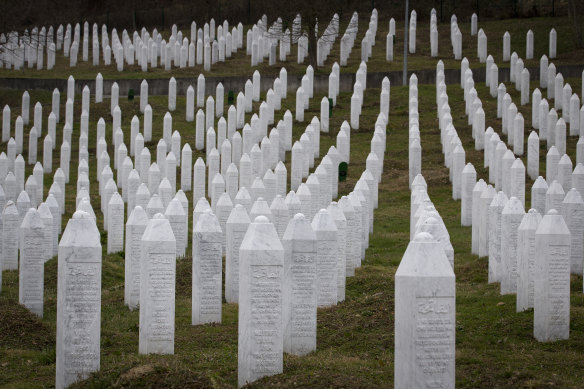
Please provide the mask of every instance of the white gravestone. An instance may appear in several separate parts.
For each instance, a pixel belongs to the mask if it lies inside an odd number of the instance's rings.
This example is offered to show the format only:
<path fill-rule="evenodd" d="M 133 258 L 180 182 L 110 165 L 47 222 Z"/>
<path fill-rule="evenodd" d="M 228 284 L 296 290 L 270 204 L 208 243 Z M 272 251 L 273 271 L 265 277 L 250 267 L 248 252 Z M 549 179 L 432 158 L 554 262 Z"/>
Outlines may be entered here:
<path fill-rule="evenodd" d="M 176 249 L 176 241 L 169 222 L 163 215 L 159 213 L 149 220 L 142 238 L 141 245 L 140 299 L 139 354 L 174 354 L 175 310 Z"/>
<path fill-rule="evenodd" d="M 488 282 L 491 283 L 501 281 L 503 271 L 501 261 L 501 214 L 508 201 L 508 197 L 503 191 L 499 191 L 493 199 L 489 207 L 489 246 L 488 277 Z"/>
<path fill-rule="evenodd" d="M 562 208 L 561 213 L 565 222 L 569 229 L 571 234 L 571 273 L 582 275 L 583 269 L 583 260 L 584 248 L 583 244 L 584 234 L 584 203 L 580 194 L 574 187 L 573 189 L 568 190 L 562 204 Z"/>
<path fill-rule="evenodd" d="M 339 254 L 338 245 L 338 231 L 333 217 L 328 210 L 322 209 L 314 216 L 312 223 L 312 228 L 316 236 L 316 241 L 317 283 L 317 307 L 326 307 L 336 305 L 337 301 L 338 285 Z"/>
<path fill-rule="evenodd" d="M 100 241 L 100 235 L 94 218 L 88 213 L 78 210 L 68 222 L 59 244 L 58 265 L 57 301 L 56 374 L 56 388 L 61 389 L 86 378 L 92 373 L 98 371 L 100 367 L 101 292 L 102 247 Z"/>
<path fill-rule="evenodd" d="M 192 325 L 211 323 L 221 323 L 222 291 L 222 246 L 223 234 L 217 218 L 211 211 L 207 211 L 201 215 L 193 229 L 192 248 L 192 256 L 193 260 L 192 269 Z"/>
<path fill-rule="evenodd" d="M 570 254 L 571 234 L 561 215 L 555 210 L 550 210 L 542 219 L 536 231 L 536 251 L 534 285 L 534 337 L 541 342 L 547 342 L 569 338 L 570 320 Z"/>
<path fill-rule="evenodd" d="M 20 219 L 18 210 L 15 204 L 12 200 L 8 200 L 2 213 L 2 270 L 18 270 L 19 266 L 18 259 L 18 246 L 19 238 L 18 233 L 20 225 Z"/>
<path fill-rule="evenodd" d="M 122 251 L 124 248 L 124 202 L 118 192 L 114 192 L 107 206 L 108 207 L 107 252 L 108 254 Z"/>
<path fill-rule="evenodd" d="M 225 282 L 225 298 L 228 303 L 238 303 L 239 299 L 239 278 L 240 250 L 243 239 L 249 226 L 250 220 L 246 208 L 240 204 L 236 204 L 232 210 L 226 223 L 226 227 L 225 231 L 226 237 Z"/>
<path fill-rule="evenodd" d="M 531 195 L 531 208 L 535 209 L 541 214 L 545 214 L 546 193 L 549 188 L 548 185 L 543 177 L 539 176 L 535 181 L 532 186 Z"/>
<path fill-rule="evenodd" d="M 23 305 L 39 317 L 43 317 L 44 278 L 45 246 L 45 239 L 44 226 L 39 212 L 35 208 L 30 208 L 26 214 L 19 229 L 20 241 L 19 298 L 19 303 Z"/>
<path fill-rule="evenodd" d="M 440 244 L 429 233 L 419 233 L 408 246 L 395 275 L 395 384 L 395 388 L 420 387 L 427 387 L 429 383 L 440 388 L 455 388 L 455 276 Z"/>
<path fill-rule="evenodd" d="M 317 298 L 317 243 L 315 234 L 308 219 L 302 214 L 296 214 L 289 224 L 284 235 L 283 242 L 285 250 L 283 296 L 282 300 L 284 335 L 284 351 L 294 355 L 305 355 L 316 349 L 316 320 Z"/>
<path fill-rule="evenodd" d="M 165 217 L 168 219 L 172 229 L 176 240 L 177 258 L 181 258 L 185 256 L 187 241 L 187 214 L 181 202 L 178 198 L 174 197 L 167 206 L 165 212 Z"/>
<path fill-rule="evenodd" d="M 549 212 L 551 209 L 555 209 L 556 211 L 561 212 L 562 205 L 565 195 L 565 193 L 560 183 L 556 180 L 554 180 L 549 187 L 545 195 L 545 213 Z"/>
<path fill-rule="evenodd" d="M 471 163 L 467 163 L 465 167 L 462 169 L 461 176 L 461 226 L 471 226 L 473 221 L 472 209 L 473 207 L 473 190 L 476 183 L 477 174 L 475 168 Z"/>
<path fill-rule="evenodd" d="M 528 138 L 528 154 L 527 158 L 528 162 L 528 174 L 531 179 L 534 180 L 539 176 L 539 138 L 536 131 L 532 131 Z"/>
<path fill-rule="evenodd" d="M 125 280 L 124 303 L 132 310 L 138 307 L 140 300 L 140 278 L 141 256 L 141 239 L 148 223 L 148 217 L 144 209 L 140 206 L 136 206 L 131 213 L 126 224 L 125 257 Z"/>
<path fill-rule="evenodd" d="M 240 248 L 239 285 L 238 356 L 238 386 L 241 387 L 262 377 L 283 373 L 283 342 L 282 309 L 284 250 L 274 227 L 266 217 L 260 216 L 249 226 Z"/>
<path fill-rule="evenodd" d="M 511 197 L 501 212 L 501 266 L 502 270 L 501 285 L 501 294 L 512 294 L 516 293 L 517 287 L 517 244 L 518 228 L 525 213 L 524 208 L 520 200 L 515 197 Z"/>
<path fill-rule="evenodd" d="M 533 307 L 534 301 L 534 280 L 536 249 L 535 233 L 542 218 L 540 214 L 534 209 L 530 209 L 524 216 L 521 223 L 518 228 L 517 263 L 518 274 L 517 281 L 517 293 L 516 308 L 517 312 L 521 312 Z"/>
<path fill-rule="evenodd" d="M 479 229 L 479 242 L 478 251 L 479 257 L 483 257 L 488 255 L 488 250 L 489 238 L 488 234 L 489 228 L 488 212 L 490 204 L 496 193 L 495 189 L 490 185 L 488 185 L 481 194 L 479 202 L 479 212 L 478 221 L 480 226 Z"/>
<path fill-rule="evenodd" d="M 43 202 L 39 205 L 38 209 L 43 225 L 44 242 L 43 243 L 43 262 L 46 262 L 52 258 L 55 254 L 55 242 L 58 246 L 58 242 L 54 239 L 55 231 L 53 224 L 53 215 L 48 204 Z"/>

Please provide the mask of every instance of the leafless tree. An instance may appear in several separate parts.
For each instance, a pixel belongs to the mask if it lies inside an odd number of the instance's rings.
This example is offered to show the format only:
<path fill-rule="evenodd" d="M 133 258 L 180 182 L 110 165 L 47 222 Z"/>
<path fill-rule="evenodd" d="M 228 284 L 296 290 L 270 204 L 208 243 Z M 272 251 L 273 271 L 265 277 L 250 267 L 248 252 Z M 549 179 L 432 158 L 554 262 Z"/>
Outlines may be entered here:
<path fill-rule="evenodd" d="M 329 0 L 325 6 L 320 2 L 312 0 L 300 0 L 298 1 L 279 2 L 275 9 L 268 9 L 267 16 L 273 20 L 280 18 L 282 23 L 281 28 L 276 28 L 277 34 L 282 34 L 287 29 L 292 30 L 296 17 L 299 15 L 301 19 L 301 25 L 297 26 L 299 35 L 307 37 L 308 43 L 307 51 L 310 64 L 315 68 L 317 64 L 317 42 L 320 39 L 330 44 L 337 34 L 325 29 L 335 14 L 339 15 L 339 20 L 349 20 L 354 8 L 356 1 L 352 0 Z M 339 23 L 338 39 L 340 39 L 347 26 L 343 26 Z M 349 30 L 358 27 L 357 26 L 348 26 Z M 281 36 L 275 35 L 271 34 L 276 38 L 281 39 Z"/>
<path fill-rule="evenodd" d="M 583 29 L 584 19 L 583 15 L 584 11 L 584 0 L 568 0 L 568 12 L 573 28 L 573 37 L 577 47 L 580 48 L 584 48 L 584 42 Z"/>

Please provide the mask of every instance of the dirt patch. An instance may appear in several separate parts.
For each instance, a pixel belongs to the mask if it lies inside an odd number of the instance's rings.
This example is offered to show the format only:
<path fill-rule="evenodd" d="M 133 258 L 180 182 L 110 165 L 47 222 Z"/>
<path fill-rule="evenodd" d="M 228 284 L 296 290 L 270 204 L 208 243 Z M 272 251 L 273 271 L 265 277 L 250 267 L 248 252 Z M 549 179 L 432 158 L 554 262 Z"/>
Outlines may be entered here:
<path fill-rule="evenodd" d="M 124 373 L 120 376 L 120 379 L 124 381 L 129 380 L 133 380 L 150 373 L 154 371 L 154 367 L 151 365 L 140 365 L 142 366 L 137 366 Z"/>
<path fill-rule="evenodd" d="M 27 309 L 16 302 L 4 299 L 0 299 L 0 312 L 2 312 L 2 320 L 0 320 L 0 349 L 14 349 L 37 350 L 42 350 L 48 347 L 54 347 L 55 343 L 55 333 L 51 328 L 43 324 L 41 320 Z"/>

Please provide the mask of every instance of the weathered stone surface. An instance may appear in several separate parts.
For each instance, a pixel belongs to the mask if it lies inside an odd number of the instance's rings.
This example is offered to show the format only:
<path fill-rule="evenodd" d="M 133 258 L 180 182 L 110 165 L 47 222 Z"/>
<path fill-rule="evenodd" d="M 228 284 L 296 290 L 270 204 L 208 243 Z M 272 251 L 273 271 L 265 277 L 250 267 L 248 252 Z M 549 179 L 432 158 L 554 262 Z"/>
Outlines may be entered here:
<path fill-rule="evenodd" d="M 124 209 L 124 202 L 118 192 L 114 192 L 107 206 L 108 208 L 107 253 L 115 253 L 124 250 L 124 218 L 125 214 Z"/>
<path fill-rule="evenodd" d="M 240 250 L 240 263 L 238 339 L 238 385 L 241 387 L 262 377 L 281 373 L 283 369 L 283 353 L 282 302 L 284 255 L 284 249 L 273 226 L 266 217 L 260 216 L 251 223 L 244 237 Z"/>
<path fill-rule="evenodd" d="M 522 220 L 525 213 L 523 206 L 520 200 L 515 197 L 511 197 L 501 212 L 501 263 L 502 267 L 501 288 L 501 294 L 512 294 L 516 293 L 517 287 L 517 244 L 518 228 Z"/>
<path fill-rule="evenodd" d="M 327 209 L 321 209 L 314 217 L 311 224 L 317 240 L 316 245 L 317 276 L 318 282 L 316 282 L 317 288 L 317 307 L 326 307 L 336 305 L 337 301 L 339 262 L 338 236 L 337 235 L 338 231 L 333 217 Z"/>
<path fill-rule="evenodd" d="M 517 283 L 517 312 L 521 312 L 533 307 L 534 303 L 534 284 L 535 270 L 536 248 L 535 234 L 538 226 L 542 218 L 540 214 L 534 209 L 530 209 L 524 216 L 521 223 L 518 228 L 517 263 L 518 274 Z"/>
<path fill-rule="evenodd" d="M 503 191 L 499 191 L 493 199 L 489 207 L 489 251 L 488 282 L 491 283 L 501 281 L 503 270 L 501 260 L 501 214 L 508 200 L 507 196 Z"/>
<path fill-rule="evenodd" d="M 429 233 L 420 233 L 410 242 L 396 273 L 395 292 L 395 388 L 416 387 L 425 387 L 429 381 L 444 388 L 455 388 L 455 276 L 439 243 Z M 435 369 L 438 364 L 441 368 Z"/>
<path fill-rule="evenodd" d="M 44 294 L 44 281 L 45 243 L 45 234 L 43 222 L 40 214 L 35 208 L 30 208 L 26 214 L 19 229 L 20 239 L 19 293 L 19 303 L 23 305 L 39 317 L 43 318 Z"/>
<path fill-rule="evenodd" d="M 218 219 L 211 211 L 207 211 L 201 215 L 193 229 L 192 248 L 193 265 L 192 274 L 192 325 L 196 325 L 208 323 L 221 323 L 222 281 L 222 246 L 223 234 Z"/>
<path fill-rule="evenodd" d="M 132 310 L 138 307 L 140 300 L 141 243 L 142 236 L 148 223 L 148 217 L 144 209 L 140 206 L 136 206 L 131 212 L 126 225 L 125 256 L 125 278 L 124 301 L 127 306 Z"/>
<path fill-rule="evenodd" d="M 176 241 L 169 222 L 161 213 L 157 213 L 149 220 L 142 238 L 141 249 L 140 302 L 140 319 L 139 354 L 174 354 L 175 310 L 176 248 Z"/>
<path fill-rule="evenodd" d="M 574 187 L 567 192 L 562 204 L 562 208 L 561 213 L 565 222 L 569 229 L 571 234 L 571 273 L 582 275 L 583 270 L 584 250 L 583 240 L 584 238 L 584 203 L 580 194 Z"/>
<path fill-rule="evenodd" d="M 284 332 L 284 351 L 294 355 L 305 355 L 316 349 L 316 315 L 318 290 L 317 281 L 317 245 L 316 236 L 307 218 L 302 214 L 296 214 L 290 222 L 282 240 L 285 251 L 282 304 Z"/>
<path fill-rule="evenodd" d="M 237 204 L 233 207 L 226 224 L 226 239 L 227 245 L 226 249 L 225 270 L 225 298 L 228 303 L 238 303 L 239 299 L 239 275 L 240 253 L 241 244 L 249 226 L 250 220 L 245 207 L 241 204 Z"/>
<path fill-rule="evenodd" d="M 69 221 L 59 244 L 57 299 L 56 379 L 56 388 L 64 388 L 80 380 L 87 378 L 91 373 L 99 370 L 100 366 L 101 291 L 101 272 L 102 250 L 99 232 L 94 218 L 88 213 L 78 210 Z"/>
<path fill-rule="evenodd" d="M 536 250 L 534 286 L 534 337 L 541 342 L 547 342 L 569 338 L 570 320 L 570 256 L 571 234 L 561 215 L 555 210 L 550 210 L 541 220 L 535 234 Z"/>

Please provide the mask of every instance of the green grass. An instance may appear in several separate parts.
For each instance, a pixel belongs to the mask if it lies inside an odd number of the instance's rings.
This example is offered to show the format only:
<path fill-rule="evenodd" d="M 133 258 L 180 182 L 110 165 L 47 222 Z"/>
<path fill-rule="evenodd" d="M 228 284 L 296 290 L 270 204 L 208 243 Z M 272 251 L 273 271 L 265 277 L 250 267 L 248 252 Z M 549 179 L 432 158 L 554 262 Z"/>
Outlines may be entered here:
<path fill-rule="evenodd" d="M 456 384 L 463 388 L 500 388 L 581 387 L 584 374 L 582 367 L 584 344 L 584 300 L 581 276 L 571 276 L 571 331 L 569 340 L 551 343 L 538 343 L 533 337 L 533 311 L 515 313 L 515 295 L 500 296 L 497 284 L 487 284 L 487 260 L 470 254 L 470 227 L 460 227 L 460 202 L 452 200 L 448 171 L 443 165 L 435 103 L 435 88 L 431 85 L 419 85 L 420 129 L 423 152 L 422 171 L 428 184 L 429 194 L 447 226 L 455 252 L 456 296 Z M 408 89 L 403 87 L 391 87 L 391 105 L 383 179 L 379 186 L 379 207 L 375 212 L 374 229 L 363 265 L 347 283 L 346 301 L 337 306 L 318 310 L 317 350 L 305 357 L 284 356 L 284 374 L 262 379 L 250 387 L 337 387 L 384 388 L 393 386 L 394 302 L 394 274 L 409 241 L 408 138 Z M 124 283 L 124 259 L 120 254 L 106 255 L 103 235 L 102 317 L 101 330 L 101 370 L 76 386 L 81 387 L 235 387 L 237 383 L 237 305 L 223 303 L 222 325 L 191 326 L 191 256 L 177 261 L 175 356 L 138 355 L 138 311 L 131 312 L 123 305 Z M 54 385 L 55 359 L 57 257 L 45 263 L 45 306 L 43 319 L 38 319 L 18 303 L 18 279 L 16 271 L 4 271 L 0 300 L 0 387 L 44 387 Z M 351 134 L 351 162 L 347 181 L 340 184 L 339 194 L 348 194 L 364 169 L 379 105 L 379 89 L 371 86 L 366 90 L 359 130 Z M 466 151 L 466 159 L 475 165 L 479 177 L 486 178 L 482 152 L 475 151 L 470 128 L 466 123 L 461 87 L 452 84 L 448 89 L 453 121 Z M 91 106 L 89 138 L 91 197 L 100 228 L 102 224 L 95 168 L 96 122 L 101 115 L 107 120 L 107 140 L 111 139 L 111 120 L 108 100 Z M 321 155 L 333 144 L 342 121 L 349 119 L 350 94 L 342 93 L 330 121 L 330 133 L 321 135 Z M 63 228 L 74 210 L 80 107 L 80 98 L 76 98 L 71 173 Z M 185 122 L 185 98 L 177 97 L 177 110 L 173 114 L 173 127 L 181 133 L 182 141 L 194 145 L 194 123 Z M 153 110 L 153 139 L 160 139 L 167 100 L 163 95 L 148 98 Z M 487 123 L 500 133 L 500 120 L 496 120 L 496 100 L 489 97 L 487 88 L 477 82 L 477 90 L 483 101 Z M 129 124 L 134 113 L 140 118 L 138 101 L 120 99 L 125 140 L 129 145 Z M 20 106 L 21 91 L 0 91 L 0 105 Z M 47 108 L 51 98 L 50 92 L 30 91 L 32 105 L 39 100 Z M 305 123 L 318 113 L 321 95 L 314 95 Z M 530 105 L 519 107 L 525 118 L 526 141 L 531 122 Z M 276 122 L 295 102 L 290 92 L 282 110 L 276 113 Z M 576 138 L 569 137 L 567 150 L 574 163 Z M 294 139 L 298 139 L 305 125 L 294 123 Z M 545 171 L 545 147 L 540 146 L 541 172 Z M 526 204 L 529 204 L 531 180 L 526 178 Z M 519 94 L 508 84 L 513 100 L 518 102 Z M 45 195 L 53 179 L 45 177 Z M 193 162 L 204 153 L 193 150 Z M 28 130 L 26 126 L 24 144 L 28 146 Z M 567 80 L 575 87 L 580 80 Z M 39 159 L 42 154 L 42 142 L 39 142 Z M 157 142 L 146 145 L 153 151 Z M 61 124 L 57 131 L 61 143 Z M 32 172 L 32 166 L 27 166 L 27 175 Z M 58 159 L 54 158 L 53 167 L 58 166 Z M 287 168 L 291 160 L 287 153 Z M 113 159 L 111 144 L 108 150 Z"/>
<path fill-rule="evenodd" d="M 99 71 L 105 79 L 134 79 L 167 78 L 171 76 L 185 78 L 194 78 L 200 73 L 209 76 L 223 77 L 247 75 L 251 77 L 254 70 L 259 70 L 262 75 L 277 76 L 281 67 L 285 66 L 289 74 L 303 74 L 308 63 L 308 59 L 302 64 L 297 64 L 297 46 L 293 45 L 286 62 L 279 62 L 274 66 L 269 66 L 267 59 L 255 68 L 250 68 L 251 58 L 245 54 L 245 35 L 244 47 L 224 63 L 218 63 L 212 66 L 212 72 L 205 72 L 202 65 L 181 69 L 173 66 L 172 71 L 164 71 L 164 65 L 150 69 L 144 74 L 136 64 L 132 66 L 124 65 L 124 72 L 118 72 L 112 55 L 112 65 L 104 66 L 102 57 L 99 66 L 92 66 L 91 51 L 88 62 L 82 62 L 80 52 L 77 66 L 72 69 L 69 65 L 69 58 L 64 57 L 62 51 L 58 52 L 55 67 L 50 71 L 46 69 L 40 70 L 25 68 L 21 70 L 0 69 L 0 78 L 33 78 L 62 79 L 72 75 L 77 79 L 84 80 L 94 79 Z M 568 17 L 541 17 L 540 18 L 479 21 L 479 28 L 483 28 L 488 38 L 488 53 L 492 55 L 499 67 L 508 67 L 509 63 L 502 63 L 502 41 L 504 32 L 509 31 L 511 35 L 511 52 L 516 51 L 520 57 L 525 57 L 525 42 L 528 29 L 532 29 L 534 33 L 534 60 L 524 60 L 525 66 L 538 66 L 540 57 L 548 52 L 548 33 L 553 26 L 557 31 L 557 62 L 568 63 L 579 63 L 584 56 L 584 49 L 575 49 Z M 389 64 L 386 60 L 386 36 L 389 30 L 389 20 L 380 20 L 372 55 L 367 64 L 369 72 L 401 71 L 403 67 L 403 23 L 400 15 L 394 15 L 396 22 L 396 40 L 394 44 L 394 61 Z M 427 21 L 419 22 L 417 28 L 416 53 L 408 56 L 408 65 L 410 70 L 435 69 L 436 60 L 430 56 L 429 25 Z M 450 22 L 438 24 L 439 38 L 439 59 L 443 59 L 446 69 L 460 67 L 459 61 L 454 61 L 450 38 Z M 360 46 L 370 19 L 361 14 L 357 38 L 346 67 L 341 68 L 342 73 L 355 73 L 361 61 Z M 477 58 L 477 37 L 470 37 L 470 22 L 459 20 L 459 26 L 463 35 L 463 55 L 472 60 Z M 343 20 L 341 25 L 339 37 L 335 41 L 325 65 L 315 70 L 315 74 L 328 74 L 334 61 L 339 61 L 340 51 L 340 40 L 349 20 Z M 472 61 L 471 67 L 485 67 L 476 61 Z M 160 31 L 165 38 L 170 36 L 170 31 Z M 184 30 L 182 36 L 190 36 L 190 31 Z"/>

